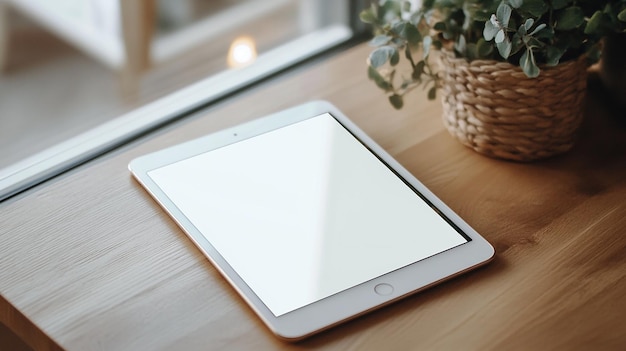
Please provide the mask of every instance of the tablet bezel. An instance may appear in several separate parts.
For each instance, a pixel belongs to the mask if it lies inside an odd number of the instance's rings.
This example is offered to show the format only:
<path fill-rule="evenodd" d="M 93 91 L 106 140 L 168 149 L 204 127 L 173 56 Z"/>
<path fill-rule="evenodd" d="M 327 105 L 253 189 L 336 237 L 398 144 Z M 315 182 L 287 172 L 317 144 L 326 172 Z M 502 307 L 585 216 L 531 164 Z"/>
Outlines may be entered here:
<path fill-rule="evenodd" d="M 130 162 L 129 168 L 135 178 L 170 215 L 196 245 L 231 284 L 273 332 L 280 337 L 290 340 L 298 340 L 374 309 L 390 303 L 488 262 L 493 258 L 495 252 L 492 246 L 384 150 L 334 106 L 326 101 L 314 101 L 230 128 L 178 145 L 137 158 Z M 194 226 L 150 177 L 147 173 L 152 170 L 301 121 L 318 116 L 327 112 L 333 117 L 374 154 L 459 229 L 471 240 L 466 243 L 378 277 L 278 317 L 272 313 L 202 234 Z M 378 295 L 373 288 L 382 283 L 393 285 L 393 292 L 389 295 Z"/>

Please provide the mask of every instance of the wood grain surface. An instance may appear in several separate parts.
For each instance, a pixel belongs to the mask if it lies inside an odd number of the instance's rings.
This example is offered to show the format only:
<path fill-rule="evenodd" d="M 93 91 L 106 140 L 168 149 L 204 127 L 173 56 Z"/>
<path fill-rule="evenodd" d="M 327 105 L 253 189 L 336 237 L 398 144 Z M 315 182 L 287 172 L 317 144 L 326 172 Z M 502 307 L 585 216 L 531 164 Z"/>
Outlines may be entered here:
<path fill-rule="evenodd" d="M 100 350 L 270 350 L 281 349 L 364 350 L 461 349 L 466 350 L 595 349 L 623 349 L 626 344 L 626 141 L 625 113 L 612 109 L 600 86 L 592 80 L 583 132 L 576 148 L 564 156 L 527 165 L 490 159 L 477 154 L 454 141 L 442 128 L 440 102 L 428 102 L 417 90 L 402 111 L 393 111 L 380 91 L 366 78 L 365 59 L 370 48 L 360 45 L 321 62 L 316 63 L 224 101 L 190 119 L 73 170 L 0 205 L 0 320 L 35 349 Z M 127 172 L 127 165 L 132 158 L 306 101 L 319 98 L 329 100 L 349 116 L 497 248 L 496 259 L 490 265 L 293 345 L 275 338 L 193 244 Z"/>

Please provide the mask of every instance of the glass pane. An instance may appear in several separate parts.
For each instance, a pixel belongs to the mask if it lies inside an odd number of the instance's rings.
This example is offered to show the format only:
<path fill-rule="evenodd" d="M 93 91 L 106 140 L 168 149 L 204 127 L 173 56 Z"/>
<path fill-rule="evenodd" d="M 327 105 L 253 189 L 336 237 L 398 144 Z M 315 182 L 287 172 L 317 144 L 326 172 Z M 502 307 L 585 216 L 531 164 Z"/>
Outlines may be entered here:
<path fill-rule="evenodd" d="M 0 179 L 3 168 L 154 101 L 191 84 L 229 70 L 241 70 L 252 65 L 265 54 L 306 35 L 331 26 L 348 24 L 348 1 L 278 0 L 9 0 L 5 3 L 0 0 Z"/>

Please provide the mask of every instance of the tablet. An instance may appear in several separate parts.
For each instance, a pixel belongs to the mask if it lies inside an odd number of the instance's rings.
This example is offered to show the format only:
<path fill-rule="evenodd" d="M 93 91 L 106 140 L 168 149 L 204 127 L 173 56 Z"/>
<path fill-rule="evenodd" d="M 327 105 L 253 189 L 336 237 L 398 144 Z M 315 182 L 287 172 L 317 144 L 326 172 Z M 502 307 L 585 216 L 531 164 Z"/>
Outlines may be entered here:
<path fill-rule="evenodd" d="M 275 334 L 286 339 L 297 340 L 404 297 L 489 261 L 494 255 L 493 247 L 335 107 L 327 102 L 315 101 L 135 159 L 129 165 L 132 174 L 167 212 Z"/>

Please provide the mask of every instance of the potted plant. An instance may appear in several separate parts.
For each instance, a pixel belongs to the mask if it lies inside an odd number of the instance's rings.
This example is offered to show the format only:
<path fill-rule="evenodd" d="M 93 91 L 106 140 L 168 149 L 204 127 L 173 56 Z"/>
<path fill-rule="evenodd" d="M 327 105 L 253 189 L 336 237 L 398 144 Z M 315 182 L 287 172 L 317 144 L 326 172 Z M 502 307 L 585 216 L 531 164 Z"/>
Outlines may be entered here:
<path fill-rule="evenodd" d="M 375 48 L 368 57 L 368 76 L 384 91 L 395 108 L 401 108 L 408 93 L 418 87 L 426 89 L 429 98 L 434 99 L 439 89 L 443 91 L 444 125 L 459 141 L 477 151 L 490 156 L 521 161 L 529 161 L 563 153 L 571 148 L 581 121 L 586 87 L 586 70 L 589 63 L 599 59 L 601 37 L 626 21 L 626 0 L 452 0 L 394 1 L 387 0 L 376 3 L 361 13 L 361 20 L 372 25 L 376 36 L 369 42 Z M 434 49 L 438 51 L 439 68 L 432 59 Z"/>

